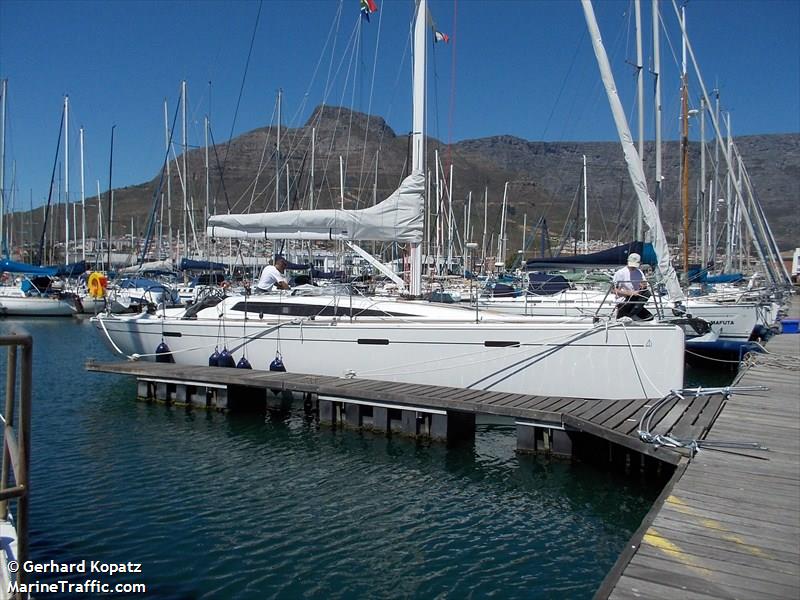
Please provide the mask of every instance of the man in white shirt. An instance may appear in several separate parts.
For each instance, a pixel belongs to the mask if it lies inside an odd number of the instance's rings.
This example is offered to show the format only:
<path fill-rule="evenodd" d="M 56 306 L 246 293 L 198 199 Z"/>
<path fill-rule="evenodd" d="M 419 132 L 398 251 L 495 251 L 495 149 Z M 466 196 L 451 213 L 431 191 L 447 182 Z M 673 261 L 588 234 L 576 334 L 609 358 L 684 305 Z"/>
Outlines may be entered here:
<path fill-rule="evenodd" d="M 647 289 L 647 282 L 642 271 L 640 270 L 641 258 L 636 252 L 628 255 L 627 266 L 616 271 L 613 277 L 614 290 L 617 304 L 617 318 L 621 318 L 626 316 L 643 320 L 652 320 L 652 314 L 644 308 L 644 304 L 650 299 L 650 293 Z"/>
<path fill-rule="evenodd" d="M 263 269 L 256 287 L 261 292 L 270 292 L 274 286 L 281 290 L 286 290 L 290 289 L 286 278 L 284 274 L 288 262 L 282 257 L 278 256 L 275 260 L 274 265 L 268 265 Z"/>

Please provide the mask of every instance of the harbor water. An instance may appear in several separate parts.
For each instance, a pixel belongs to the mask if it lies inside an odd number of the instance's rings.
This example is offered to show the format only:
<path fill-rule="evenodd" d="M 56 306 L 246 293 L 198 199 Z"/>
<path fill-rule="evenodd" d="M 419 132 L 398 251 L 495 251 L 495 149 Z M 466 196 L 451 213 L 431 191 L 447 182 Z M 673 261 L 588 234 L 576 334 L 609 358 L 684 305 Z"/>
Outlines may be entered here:
<path fill-rule="evenodd" d="M 206 598 L 475 598 L 493 595 L 504 598 L 590 598 L 661 490 L 655 482 L 601 471 L 591 466 L 516 454 L 513 425 L 479 425 L 474 443 L 456 447 L 354 431 L 331 430 L 307 420 L 299 404 L 288 413 L 230 415 L 137 402 L 135 379 L 85 372 L 85 359 L 115 360 L 86 320 L 62 319 L 0 320 L 0 333 L 23 330 L 34 336 L 30 554 L 35 563 L 140 563 L 140 573 L 94 574 L 103 582 L 146 584 L 146 597 L 183 599 Z M 29 582 L 85 581 L 87 574 L 44 574 L 31 575 Z"/>

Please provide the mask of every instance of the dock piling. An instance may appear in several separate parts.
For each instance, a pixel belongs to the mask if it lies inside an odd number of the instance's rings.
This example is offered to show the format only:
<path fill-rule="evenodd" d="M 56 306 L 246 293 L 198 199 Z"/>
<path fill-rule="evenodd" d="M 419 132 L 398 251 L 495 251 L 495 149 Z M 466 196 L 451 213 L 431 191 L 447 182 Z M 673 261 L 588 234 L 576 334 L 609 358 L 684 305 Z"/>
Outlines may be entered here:
<path fill-rule="evenodd" d="M 387 432 L 389 429 L 389 408 L 376 406 L 372 408 L 372 417 L 371 428 L 376 431 Z"/>
<path fill-rule="evenodd" d="M 536 420 L 516 420 L 517 440 L 517 451 L 523 453 L 539 453 L 552 454 L 556 456 L 567 458 L 573 456 L 573 441 L 570 433 L 561 422 Z"/>

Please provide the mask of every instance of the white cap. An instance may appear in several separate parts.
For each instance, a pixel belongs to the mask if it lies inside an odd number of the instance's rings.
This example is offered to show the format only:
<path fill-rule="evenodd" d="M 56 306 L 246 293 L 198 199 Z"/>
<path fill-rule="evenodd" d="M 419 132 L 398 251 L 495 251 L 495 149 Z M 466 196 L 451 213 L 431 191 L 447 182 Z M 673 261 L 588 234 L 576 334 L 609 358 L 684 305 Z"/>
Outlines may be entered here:
<path fill-rule="evenodd" d="M 639 254 L 635 253 L 631 253 L 628 257 L 627 262 L 627 266 L 632 267 L 639 267 L 641 262 L 641 258 Z"/>

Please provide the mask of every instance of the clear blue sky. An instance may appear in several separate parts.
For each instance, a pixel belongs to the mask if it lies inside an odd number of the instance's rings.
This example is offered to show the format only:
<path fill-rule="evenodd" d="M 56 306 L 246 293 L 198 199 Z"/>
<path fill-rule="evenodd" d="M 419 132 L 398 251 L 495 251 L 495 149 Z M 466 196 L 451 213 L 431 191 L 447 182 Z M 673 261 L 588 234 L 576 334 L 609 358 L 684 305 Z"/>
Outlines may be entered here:
<path fill-rule="evenodd" d="M 113 187 L 144 182 L 157 174 L 164 158 L 164 98 L 168 100 L 171 121 L 182 78 L 189 82 L 189 145 L 203 145 L 203 118 L 209 114 L 216 143 L 272 122 L 276 90 L 284 89 L 283 124 L 300 126 L 318 103 L 345 104 L 372 113 L 384 116 L 398 134 L 410 130 L 410 69 L 407 43 L 412 0 L 376 0 L 380 9 L 362 29 L 360 51 L 354 54 L 349 41 L 358 22 L 359 0 L 343 0 L 337 28 L 340 3 L 334 0 L 265 0 L 257 26 L 258 1 L 56 1 L 2 0 L 0 5 L 0 77 L 8 79 L 6 162 L 6 189 L 11 188 L 12 164 L 16 163 L 17 208 L 39 205 L 47 197 L 64 95 L 70 95 L 70 201 L 79 200 L 78 127 L 85 127 L 87 197 L 95 194 L 96 179 L 105 191 L 108 183 L 110 131 L 116 124 Z M 507 133 L 531 140 L 616 140 L 615 133 L 578 0 L 429 0 L 438 29 L 451 35 L 451 44 L 435 44 L 430 67 L 429 133 L 447 142 Z M 730 111 L 735 135 L 800 132 L 800 0 L 691 0 L 687 5 L 688 31 L 708 88 L 720 87 L 723 109 Z M 595 1 L 595 9 L 625 105 L 634 119 L 633 63 L 636 54 L 631 1 Z M 678 134 L 680 37 L 671 1 L 662 0 L 662 66 L 665 139 L 675 139 Z M 646 66 L 652 56 L 650 2 L 643 0 Z M 235 123 L 234 117 L 254 29 L 254 45 Z M 693 77 L 692 103 L 698 105 L 699 89 Z M 647 108 L 647 138 L 652 139 L 652 118 Z M 326 98 L 324 87 L 330 69 L 332 85 Z M 649 99 L 652 79 L 648 76 L 645 89 Z"/>

